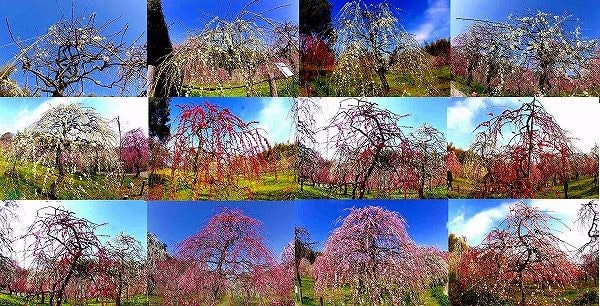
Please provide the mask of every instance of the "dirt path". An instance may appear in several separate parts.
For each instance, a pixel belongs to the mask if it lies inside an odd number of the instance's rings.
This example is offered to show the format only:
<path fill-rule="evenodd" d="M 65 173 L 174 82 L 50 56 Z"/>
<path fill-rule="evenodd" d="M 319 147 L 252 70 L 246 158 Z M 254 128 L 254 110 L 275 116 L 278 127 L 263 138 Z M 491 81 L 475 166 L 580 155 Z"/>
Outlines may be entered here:
<path fill-rule="evenodd" d="M 452 84 L 451 82 L 451 96 L 454 97 L 467 97 L 467 95 L 466 95 L 455 87 L 453 82 Z"/>

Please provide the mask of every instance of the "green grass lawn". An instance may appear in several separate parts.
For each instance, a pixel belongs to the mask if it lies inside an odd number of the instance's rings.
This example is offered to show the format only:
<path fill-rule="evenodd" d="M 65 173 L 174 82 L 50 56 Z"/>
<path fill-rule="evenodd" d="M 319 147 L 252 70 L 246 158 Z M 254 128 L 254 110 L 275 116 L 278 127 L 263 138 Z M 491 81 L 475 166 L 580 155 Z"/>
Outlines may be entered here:
<path fill-rule="evenodd" d="M 132 199 L 139 199 L 145 197 L 139 195 L 144 178 L 138 177 L 136 178 L 131 175 L 123 175 L 121 185 L 116 177 L 107 177 L 101 174 L 92 175 L 88 180 L 79 174 L 74 174 L 67 174 L 65 179 L 60 187 L 58 191 L 58 198 L 67 200 L 74 199 L 120 199 L 127 195 Z M 41 166 L 34 167 L 32 163 L 25 163 L 19 164 L 16 168 L 17 173 L 11 175 L 12 165 L 6 158 L 4 154 L 0 154 L 0 197 L 4 199 L 19 200 L 48 199 L 47 192 L 57 176 L 57 171 Z M 133 187 L 129 188 L 131 182 Z"/>
<path fill-rule="evenodd" d="M 527 299 L 528 305 L 548 306 L 553 305 L 584 305 L 589 306 L 594 305 L 598 305 L 598 303 L 579 304 L 577 301 L 582 299 L 587 292 L 598 294 L 598 286 L 591 281 L 587 282 L 579 282 L 575 284 L 562 287 L 555 287 L 550 290 L 540 290 L 531 286 L 528 286 L 527 295 Z M 514 300 L 517 301 L 520 297 L 519 293 L 515 290 L 515 296 Z M 535 290 L 535 294 L 531 293 Z"/>
<path fill-rule="evenodd" d="M 390 86 L 390 91 L 387 96 L 427 96 L 427 89 L 416 83 L 413 77 L 403 74 L 395 72 L 389 72 L 385 75 Z M 435 96 L 450 96 L 450 75 L 451 77 L 449 66 L 443 66 L 433 70 L 435 87 L 438 92 Z M 313 90 L 313 96 L 337 96 L 335 89 L 330 86 L 330 76 L 325 76 L 316 79 L 311 82 L 310 85 Z M 380 81 L 378 78 L 374 80 L 378 87 L 382 85 Z M 354 95 L 361 95 L 358 92 Z"/>
<path fill-rule="evenodd" d="M 572 199 L 596 199 L 599 197 L 598 186 L 594 186 L 593 177 L 585 177 L 577 180 L 569 181 L 568 197 Z M 475 183 L 472 181 L 462 177 L 455 177 L 453 184 L 454 190 L 448 191 L 448 198 L 474 198 L 474 193 Z M 536 198 L 543 198 L 550 199 L 559 198 L 564 198 L 563 188 L 562 184 L 554 185 L 549 191 L 541 191 L 536 194 Z M 504 195 L 491 195 L 490 198 L 506 198 Z"/>
<path fill-rule="evenodd" d="M 314 186 L 305 183 L 302 191 L 298 190 L 296 197 L 300 199 L 351 199 L 352 192 L 349 186 L 346 194 L 340 189 L 330 190 L 324 187 Z M 417 199 L 419 194 L 415 191 L 402 192 L 398 191 L 390 193 L 379 193 L 375 190 L 365 193 L 365 199 L 378 199 L 382 198 L 391 199 Z M 424 195 L 426 199 L 443 199 L 447 198 L 445 186 L 436 187 L 430 190 L 426 188 Z"/>
<path fill-rule="evenodd" d="M 456 75 L 452 75 L 452 85 L 457 89 L 463 92 L 466 96 L 471 96 L 473 92 L 477 94 L 477 96 L 489 96 L 492 94 L 486 91 L 486 86 L 477 82 L 476 80 L 473 80 L 470 85 L 467 85 L 466 78 Z M 525 97 L 534 96 L 535 92 L 530 91 L 514 92 L 506 91 L 502 91 L 498 94 L 497 92 L 496 96 L 518 96 Z M 600 94 L 600 88 L 596 88 L 589 91 L 588 94 L 593 97 Z M 572 96 L 570 92 L 562 93 L 558 94 L 553 93 L 549 96 Z M 575 93 L 575 96 L 583 96 L 583 93 Z"/>
<path fill-rule="evenodd" d="M 243 97 L 247 95 L 245 87 L 239 87 L 244 84 L 228 84 L 223 86 L 224 90 L 205 90 L 202 88 L 215 88 L 217 85 L 208 84 L 210 85 L 193 85 L 193 89 L 188 92 L 189 96 L 200 97 L 216 97 L 220 96 Z M 297 97 L 299 89 L 297 79 L 292 77 L 287 79 L 280 79 L 276 80 L 278 96 L 285 97 Z M 266 97 L 270 96 L 270 90 L 268 82 L 262 82 L 254 85 L 254 89 L 256 93 L 256 96 L 262 97 Z M 232 87 L 237 87 L 239 88 L 230 88 Z"/>
<path fill-rule="evenodd" d="M 435 288 L 428 289 L 422 297 L 422 305 L 427 306 L 449 306 L 448 297 L 444 291 L 443 287 L 435 287 Z M 314 279 L 307 277 L 302 277 L 302 283 L 303 301 L 302 305 L 307 306 L 319 306 L 319 297 L 315 296 L 314 285 Z M 324 305 L 332 306 L 337 305 L 353 305 L 350 289 L 346 288 L 340 293 L 332 297 L 326 298 L 323 299 Z M 297 296 L 296 299 L 296 306 L 301 304 Z"/>
<path fill-rule="evenodd" d="M 259 200 L 293 200 L 297 191 L 297 187 L 294 174 L 292 170 L 287 170 L 276 173 L 263 174 L 258 181 L 239 177 L 236 188 L 242 190 L 238 193 L 231 194 L 226 197 L 227 200 L 242 200 L 246 199 Z M 209 190 L 207 189 L 194 192 L 188 184 L 179 184 L 176 188 L 175 200 L 186 200 L 193 199 L 195 192 L 198 200 L 207 200 L 212 198 L 209 195 Z M 163 186 L 164 197 L 169 197 L 171 185 L 170 178 L 167 171 L 161 171 L 161 174 L 158 174 L 165 182 Z M 248 196 L 247 188 L 250 190 L 250 198 Z"/>
<path fill-rule="evenodd" d="M 40 300 L 36 301 L 26 299 L 26 298 L 13 295 L 12 296 L 5 293 L 0 293 L 0 306 L 15 306 L 34 305 L 41 306 L 48 305 L 48 299 L 47 296 L 44 304 L 42 304 Z M 146 295 L 138 295 L 132 297 L 128 299 L 124 299 L 120 302 L 122 306 L 144 306 L 148 305 L 148 299 Z M 110 306 L 115 305 L 115 301 L 104 299 L 95 300 L 97 299 L 91 299 L 85 303 L 85 305 L 92 306 Z M 64 306 L 78 305 L 79 304 L 68 300 L 63 302 Z"/>

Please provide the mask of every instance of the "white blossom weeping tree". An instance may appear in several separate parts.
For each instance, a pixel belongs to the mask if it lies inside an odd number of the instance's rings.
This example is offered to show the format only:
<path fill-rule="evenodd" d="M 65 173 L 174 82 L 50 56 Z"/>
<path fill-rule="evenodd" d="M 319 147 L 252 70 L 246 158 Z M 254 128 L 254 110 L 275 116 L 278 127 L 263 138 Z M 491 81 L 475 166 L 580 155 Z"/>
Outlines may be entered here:
<path fill-rule="evenodd" d="M 66 96 L 81 96 L 93 94 L 99 89 L 111 91 L 112 95 L 141 95 L 144 90 L 145 82 L 146 56 L 145 47 L 139 43 L 143 33 L 133 41 L 127 41 L 128 25 L 124 26 L 118 30 L 113 30 L 118 19 L 112 19 L 98 24 L 95 12 L 88 17 L 77 16 L 72 12 L 71 17 L 62 19 L 50 26 L 47 32 L 41 36 L 32 44 L 27 44 L 18 37 L 18 30 L 12 30 L 7 19 L 7 27 L 14 44 L 18 47 L 18 51 L 13 60 L 13 65 L 19 64 L 25 76 L 25 86 L 32 95 L 50 95 L 55 97 Z"/>
<path fill-rule="evenodd" d="M 277 91 L 275 82 L 277 74 L 281 74 L 275 66 L 277 62 L 287 62 L 292 68 L 297 69 L 298 40 L 297 27 L 288 22 L 282 23 L 263 15 L 268 12 L 274 11 L 285 6 L 283 5 L 258 13 L 251 11 L 253 5 L 260 1 L 254 0 L 244 6 L 240 12 L 230 19 L 216 16 L 204 25 L 202 29 L 194 33 L 179 46 L 175 46 L 173 50 L 156 69 L 156 75 L 165 76 L 160 81 L 165 83 L 168 88 L 177 88 L 178 96 L 194 94 L 194 91 L 207 92 L 215 92 L 219 95 L 225 95 L 225 89 L 244 88 L 247 96 L 257 96 L 255 85 L 262 82 L 268 82 L 271 96 L 277 96 Z M 150 84 L 150 96 L 158 94 L 155 90 L 158 84 L 156 79 L 155 84 Z M 244 85 L 238 86 L 231 85 L 239 82 Z"/>
<path fill-rule="evenodd" d="M 589 84 L 576 82 L 587 78 L 591 72 L 587 68 L 595 58 L 595 52 L 599 45 L 598 39 L 588 39 L 583 36 L 581 27 L 577 19 L 570 15 L 557 15 L 540 11 L 531 11 L 521 16 L 511 15 L 503 22 L 465 18 L 458 18 L 463 20 L 474 21 L 475 25 L 471 29 L 471 35 L 475 35 L 477 40 L 484 40 L 491 44 L 479 50 L 481 57 L 491 59 L 507 59 L 507 69 L 498 73 L 498 86 L 502 87 L 507 81 L 505 76 L 512 73 L 514 77 L 521 78 L 528 71 L 533 73 L 535 79 L 532 85 L 536 93 L 544 95 L 584 94 L 591 89 Z M 494 68 L 487 62 L 478 62 L 482 71 Z M 490 46 L 496 48 L 495 52 L 503 50 L 502 56 L 498 56 L 488 50 Z M 493 33 L 493 39 L 486 39 L 486 33 Z"/>
<path fill-rule="evenodd" d="M 43 182 L 41 189 L 42 196 L 55 200 L 61 196 L 61 191 L 77 198 L 97 197 L 100 195 L 89 195 L 85 188 L 110 188 L 121 171 L 118 153 L 117 137 L 108 120 L 104 118 L 94 109 L 77 103 L 55 105 L 42 114 L 40 118 L 29 126 L 22 132 L 18 133 L 12 146 L 13 158 L 12 175 L 16 177 L 16 164 L 21 163 L 33 163 L 32 173 L 35 178 L 41 178 Z M 102 171 L 103 178 L 96 177 Z"/>
<path fill-rule="evenodd" d="M 387 74 L 391 72 L 406 75 L 412 78 L 413 86 L 418 85 L 425 88 L 425 95 L 433 95 L 437 93 L 433 80 L 432 67 L 426 53 L 413 36 L 404 29 L 398 16 L 398 10 L 386 2 L 375 4 L 368 4 L 361 0 L 347 2 L 340 11 L 339 16 L 334 22 L 334 27 L 337 38 L 336 50 L 338 63 L 331 78 L 335 90 L 334 94 L 341 96 L 373 96 L 389 94 L 391 89 L 388 79 Z"/>
<path fill-rule="evenodd" d="M 129 287 L 135 285 L 136 281 L 140 281 L 146 256 L 141 243 L 134 237 L 122 232 L 110 241 L 106 243 L 106 248 L 111 259 L 112 263 L 106 271 L 115 287 L 114 293 L 115 305 L 120 306 L 124 295 L 127 300 L 129 297 Z"/>

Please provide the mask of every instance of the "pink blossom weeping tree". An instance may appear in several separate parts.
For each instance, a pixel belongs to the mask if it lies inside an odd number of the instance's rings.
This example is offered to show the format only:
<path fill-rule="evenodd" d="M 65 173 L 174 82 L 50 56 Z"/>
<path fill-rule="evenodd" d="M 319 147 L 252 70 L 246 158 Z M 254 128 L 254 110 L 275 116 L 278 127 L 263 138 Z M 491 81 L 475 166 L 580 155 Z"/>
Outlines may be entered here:
<path fill-rule="evenodd" d="M 391 152 L 401 153 L 408 150 L 409 140 L 404 131 L 404 127 L 400 125 L 400 121 L 409 115 L 399 115 L 380 107 L 375 103 L 365 100 L 354 98 L 349 98 L 340 102 L 353 101 L 347 105 L 341 105 L 340 109 L 323 129 L 328 132 L 327 147 L 335 152 L 334 160 L 346 166 L 347 172 L 353 176 L 348 180 L 352 187 L 352 199 L 363 199 L 367 191 L 368 182 L 377 171 L 393 169 L 397 166 L 385 158 Z"/>
<path fill-rule="evenodd" d="M 176 191 L 175 186 L 181 183 L 188 184 L 192 188 L 194 200 L 200 198 L 204 192 L 208 192 L 208 198 L 252 198 L 250 191 L 238 186 L 239 179 L 243 178 L 257 182 L 263 174 L 270 172 L 276 173 L 275 164 L 267 154 L 261 154 L 271 148 L 263 130 L 255 125 L 259 122 L 245 122 L 227 109 L 207 102 L 199 105 L 180 105 L 181 111 L 176 131 L 172 135 L 173 148 L 171 171 L 171 191 L 173 195 Z"/>
<path fill-rule="evenodd" d="M 148 164 L 149 151 L 148 138 L 143 130 L 139 128 L 127 131 L 121 139 L 121 159 L 124 164 L 124 170 L 130 172 L 134 172 L 136 173 L 135 177 L 139 177 L 141 171 L 146 169 Z"/>
<path fill-rule="evenodd" d="M 370 206 L 368 207 L 351 209 L 350 214 L 343 220 L 342 225 L 334 230 L 326 242 L 321 256 L 317 258 L 313 266 L 316 293 L 322 296 L 328 294 L 340 294 L 350 289 L 353 303 L 363 305 L 390 305 L 408 299 L 413 303 L 421 302 L 421 296 L 431 283 L 440 278 L 447 279 L 445 257 L 440 256 L 439 251 L 420 247 L 413 242 L 407 233 L 405 220 L 397 213 L 378 207 Z"/>
<path fill-rule="evenodd" d="M 37 211 L 34 221 L 29 227 L 24 237 L 26 254 L 32 258 L 32 270 L 41 271 L 47 274 L 46 289 L 49 295 L 49 306 L 59 306 L 63 304 L 66 297 L 65 292 L 70 283 L 80 275 L 86 275 L 86 262 L 91 262 L 95 260 L 95 255 L 101 247 L 97 230 L 102 224 L 96 224 L 86 219 L 77 217 L 73 212 L 60 208 L 48 206 Z"/>
<path fill-rule="evenodd" d="M 188 267 L 179 280 L 180 284 L 185 284 L 183 291 L 206 298 L 200 302 L 207 304 L 218 302 L 222 296 L 229 294 L 240 296 L 247 301 L 255 298 L 262 301 L 266 301 L 281 297 L 268 297 L 271 288 L 261 285 L 267 283 L 273 276 L 270 272 L 277 264 L 270 252 L 265 245 L 266 241 L 262 235 L 261 222 L 245 215 L 241 210 L 231 209 L 224 209 L 213 217 L 198 232 L 182 241 L 177 248 L 177 255 L 180 261 L 189 262 Z M 288 298 L 291 298 L 291 292 L 287 292 Z M 291 276 L 286 282 L 292 282 Z"/>
<path fill-rule="evenodd" d="M 41 189 L 45 196 L 49 199 L 57 199 L 61 197 L 61 192 L 68 192 L 77 198 L 98 198 L 102 195 L 90 194 L 91 190 L 97 187 L 98 181 L 92 180 L 92 175 L 104 172 L 104 178 L 100 185 L 108 189 L 112 187 L 116 189 L 114 183 L 121 172 L 121 168 L 116 150 L 117 146 L 116 135 L 108 120 L 92 108 L 73 103 L 74 104 L 59 104 L 44 112 L 41 117 L 16 136 L 12 147 L 14 160 L 13 171 L 18 163 L 28 162 L 33 163 L 33 178 L 41 178 L 45 182 L 50 182 L 50 186 L 44 184 Z M 75 179 L 86 184 L 75 184 Z"/>

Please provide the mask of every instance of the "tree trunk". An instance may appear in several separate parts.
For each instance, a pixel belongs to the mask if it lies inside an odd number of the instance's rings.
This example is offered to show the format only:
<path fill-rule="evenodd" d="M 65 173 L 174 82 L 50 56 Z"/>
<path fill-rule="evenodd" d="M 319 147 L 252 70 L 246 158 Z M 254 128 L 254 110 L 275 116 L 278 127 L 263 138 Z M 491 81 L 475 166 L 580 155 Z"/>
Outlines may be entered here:
<path fill-rule="evenodd" d="M 269 72 L 268 81 L 270 92 L 270 96 L 272 97 L 276 97 L 278 96 L 277 87 L 276 81 L 273 76 Z"/>
<path fill-rule="evenodd" d="M 380 80 L 382 84 L 383 89 L 383 93 L 384 95 L 388 93 L 390 91 L 390 87 L 388 82 L 386 76 L 385 77 L 386 70 L 382 68 L 379 68 L 377 71 L 377 75 L 378 75 Z"/>
<path fill-rule="evenodd" d="M 523 276 L 521 271 L 519 274 L 519 287 L 521 298 L 519 304 L 520 305 L 526 305 L 526 297 L 524 285 Z"/>
<path fill-rule="evenodd" d="M 569 185 L 568 180 L 566 177 L 563 181 L 563 185 L 564 197 L 566 199 L 568 199 L 568 191 Z"/>

